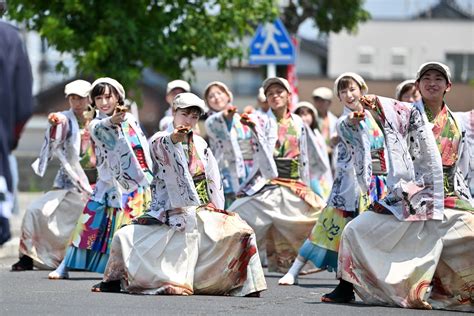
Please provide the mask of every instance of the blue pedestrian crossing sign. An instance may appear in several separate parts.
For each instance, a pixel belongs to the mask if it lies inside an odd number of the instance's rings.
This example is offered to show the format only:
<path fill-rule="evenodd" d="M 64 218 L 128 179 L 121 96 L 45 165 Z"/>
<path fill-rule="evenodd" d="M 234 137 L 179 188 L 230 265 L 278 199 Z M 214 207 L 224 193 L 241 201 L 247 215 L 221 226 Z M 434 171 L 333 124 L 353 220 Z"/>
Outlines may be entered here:
<path fill-rule="evenodd" d="M 257 29 L 256 33 L 250 44 L 250 50 L 249 63 L 254 65 L 261 64 L 295 64 L 296 51 L 290 36 L 280 19 L 276 19 L 273 23 L 260 24 Z"/>

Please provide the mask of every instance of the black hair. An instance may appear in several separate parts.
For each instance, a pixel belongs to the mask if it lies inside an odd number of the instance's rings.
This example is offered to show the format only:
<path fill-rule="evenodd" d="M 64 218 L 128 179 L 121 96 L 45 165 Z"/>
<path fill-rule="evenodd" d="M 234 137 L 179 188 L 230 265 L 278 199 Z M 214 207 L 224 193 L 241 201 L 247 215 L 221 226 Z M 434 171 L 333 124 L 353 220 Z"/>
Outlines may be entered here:
<path fill-rule="evenodd" d="M 346 89 L 349 87 L 351 82 L 355 82 L 361 91 L 362 91 L 362 87 L 360 85 L 353 77 L 349 76 L 343 76 L 339 81 L 337 87 L 337 91 L 338 95 L 341 90 Z"/>
<path fill-rule="evenodd" d="M 309 109 L 312 117 L 312 124 L 309 126 L 312 130 L 317 129 L 318 129 L 318 123 L 316 119 L 316 115 L 315 115 L 314 111 L 309 108 L 305 106 L 301 106 L 303 107 L 298 108 L 294 113 L 299 116 L 300 116 L 300 113 L 303 108 Z"/>
<path fill-rule="evenodd" d="M 400 91 L 399 95 L 398 96 L 398 100 L 401 101 L 402 96 L 409 91 L 413 89 L 416 89 L 415 83 L 408 83 L 404 85 Z"/>
<path fill-rule="evenodd" d="M 177 108 L 176 111 L 179 110 L 181 110 L 187 113 L 188 114 L 198 114 L 200 117 L 203 113 L 203 112 L 201 108 L 197 106 L 189 106 L 191 107 L 181 108 Z"/>
<path fill-rule="evenodd" d="M 90 93 L 91 103 L 94 107 L 96 106 L 95 101 L 95 97 L 102 95 L 106 92 L 106 88 L 109 87 L 109 89 L 110 93 L 114 94 L 118 100 L 118 104 L 120 105 L 124 105 L 124 101 L 120 94 L 118 92 L 115 87 L 108 83 L 102 82 L 94 86 L 94 87 Z"/>

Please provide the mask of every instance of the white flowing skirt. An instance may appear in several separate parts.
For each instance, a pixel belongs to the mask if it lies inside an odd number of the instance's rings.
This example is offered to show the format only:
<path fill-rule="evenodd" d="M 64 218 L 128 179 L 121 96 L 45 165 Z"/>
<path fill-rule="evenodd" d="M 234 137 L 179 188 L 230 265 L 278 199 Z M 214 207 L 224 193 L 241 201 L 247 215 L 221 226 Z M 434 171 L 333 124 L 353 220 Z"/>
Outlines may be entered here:
<path fill-rule="evenodd" d="M 22 222 L 19 252 L 32 258 L 36 267 L 46 269 L 55 269 L 62 261 L 72 233 L 76 225 L 78 219 L 88 198 L 77 192 L 65 190 L 52 190 L 32 202 L 27 208 Z"/>
<path fill-rule="evenodd" d="M 202 209 L 197 212 L 197 228 L 190 232 L 181 232 L 172 230 L 166 225 L 129 225 L 119 230 L 114 237 L 109 260 L 104 275 L 104 281 L 123 279 L 126 291 L 130 293 L 151 294 L 166 294 L 187 295 L 196 294 L 244 296 L 253 293 L 262 291 L 266 289 L 266 284 L 262 268 L 260 263 L 254 235 L 252 230 L 237 214 L 229 215 Z"/>
<path fill-rule="evenodd" d="M 354 284 L 357 292 L 364 301 L 370 304 L 394 305 L 409 308 L 435 308 L 473 311 L 474 261 L 474 216 L 471 212 L 445 209 L 443 221 L 431 220 L 427 221 L 407 222 L 398 221 L 394 216 L 375 213 L 370 211 L 363 213 L 349 223 L 344 229 L 339 252 L 338 276 Z"/>
<path fill-rule="evenodd" d="M 268 262 L 268 271 L 286 273 L 297 255 L 300 247 L 308 237 L 320 214 L 322 208 L 313 208 L 289 189 L 281 185 L 251 196 L 237 199 L 230 207 L 229 210 L 236 212 L 252 227 L 255 232 L 259 249 L 266 249 Z"/>

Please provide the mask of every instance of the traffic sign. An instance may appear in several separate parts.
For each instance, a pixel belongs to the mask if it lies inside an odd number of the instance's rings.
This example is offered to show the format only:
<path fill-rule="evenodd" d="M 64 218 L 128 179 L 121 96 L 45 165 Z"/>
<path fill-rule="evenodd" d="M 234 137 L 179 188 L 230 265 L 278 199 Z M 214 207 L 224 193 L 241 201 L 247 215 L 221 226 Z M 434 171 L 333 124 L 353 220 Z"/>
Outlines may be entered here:
<path fill-rule="evenodd" d="M 280 19 L 276 19 L 273 23 L 260 24 L 257 29 L 256 33 L 250 44 L 250 49 L 249 64 L 295 64 L 295 59 L 296 51 L 292 41 L 285 27 Z"/>

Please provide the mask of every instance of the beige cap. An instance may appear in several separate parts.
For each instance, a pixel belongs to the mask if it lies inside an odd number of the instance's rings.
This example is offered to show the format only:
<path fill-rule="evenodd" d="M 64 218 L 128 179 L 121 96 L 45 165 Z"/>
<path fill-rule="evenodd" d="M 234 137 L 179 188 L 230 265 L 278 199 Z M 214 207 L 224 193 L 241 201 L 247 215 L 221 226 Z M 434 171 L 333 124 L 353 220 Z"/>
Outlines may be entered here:
<path fill-rule="evenodd" d="M 189 83 L 183 80 L 174 80 L 172 81 L 171 81 L 167 84 L 166 93 L 167 94 L 171 92 L 173 90 L 177 88 L 180 88 L 184 90 L 184 92 L 190 92 L 191 90 Z"/>
<path fill-rule="evenodd" d="M 189 107 L 196 106 L 200 108 L 202 112 L 201 114 L 202 114 L 206 113 L 208 109 L 207 108 L 203 100 L 193 93 L 187 92 L 177 94 L 173 100 L 172 105 L 174 110 L 187 108 Z"/>
<path fill-rule="evenodd" d="M 395 90 L 395 99 L 400 99 L 401 95 L 400 95 L 402 90 L 406 85 L 410 84 L 414 84 L 415 82 L 415 80 L 413 79 L 410 79 L 406 80 L 397 85 L 396 89 Z"/>
<path fill-rule="evenodd" d="M 422 64 L 419 69 L 416 76 L 416 81 L 419 81 L 422 75 L 429 70 L 436 70 L 442 73 L 450 84 L 451 82 L 451 74 L 448 66 L 439 62 L 429 62 Z"/>
<path fill-rule="evenodd" d="M 210 82 L 205 88 L 204 93 L 204 98 L 206 101 L 207 103 L 207 99 L 209 92 L 210 88 L 213 86 L 218 86 L 222 88 L 228 96 L 230 100 L 229 99 L 229 103 L 232 103 L 233 101 L 233 95 L 229 88 L 222 82 L 218 81 L 212 81 L 214 82 Z"/>
<path fill-rule="evenodd" d="M 314 114 L 316 118 L 318 117 L 317 110 L 315 108 L 312 103 L 305 101 L 301 101 L 300 103 L 299 101 L 293 111 L 294 112 L 295 112 L 299 109 L 305 107 L 310 109 Z"/>
<path fill-rule="evenodd" d="M 326 87 L 320 87 L 313 90 L 312 95 L 313 98 L 318 97 L 324 100 L 332 101 L 333 95 L 332 90 Z"/>
<path fill-rule="evenodd" d="M 84 98 L 88 96 L 92 86 L 91 85 L 88 81 L 82 80 L 75 80 L 65 85 L 64 94 L 65 92 L 66 98 L 67 97 L 72 94 L 74 94 Z"/>
<path fill-rule="evenodd" d="M 359 85 L 361 87 L 361 91 L 363 95 L 367 94 L 368 92 L 368 87 L 364 80 L 361 76 L 356 73 L 352 72 L 346 72 L 342 74 L 335 80 L 334 85 L 334 93 L 337 97 L 338 93 L 337 88 L 340 80 L 344 77 L 349 77 L 356 81 Z"/>
<path fill-rule="evenodd" d="M 117 91 L 122 99 L 125 100 L 125 92 L 123 87 L 119 82 L 112 78 L 107 77 L 103 77 L 96 80 L 92 83 L 91 91 L 93 90 L 95 86 L 101 83 L 107 83 L 114 87 Z"/>
<path fill-rule="evenodd" d="M 273 84 L 278 84 L 282 86 L 289 92 L 291 92 L 291 88 L 287 80 L 283 78 L 279 77 L 270 77 L 272 78 L 267 78 L 263 83 L 262 85 L 264 90 L 265 95 L 266 95 L 267 89 Z"/>

